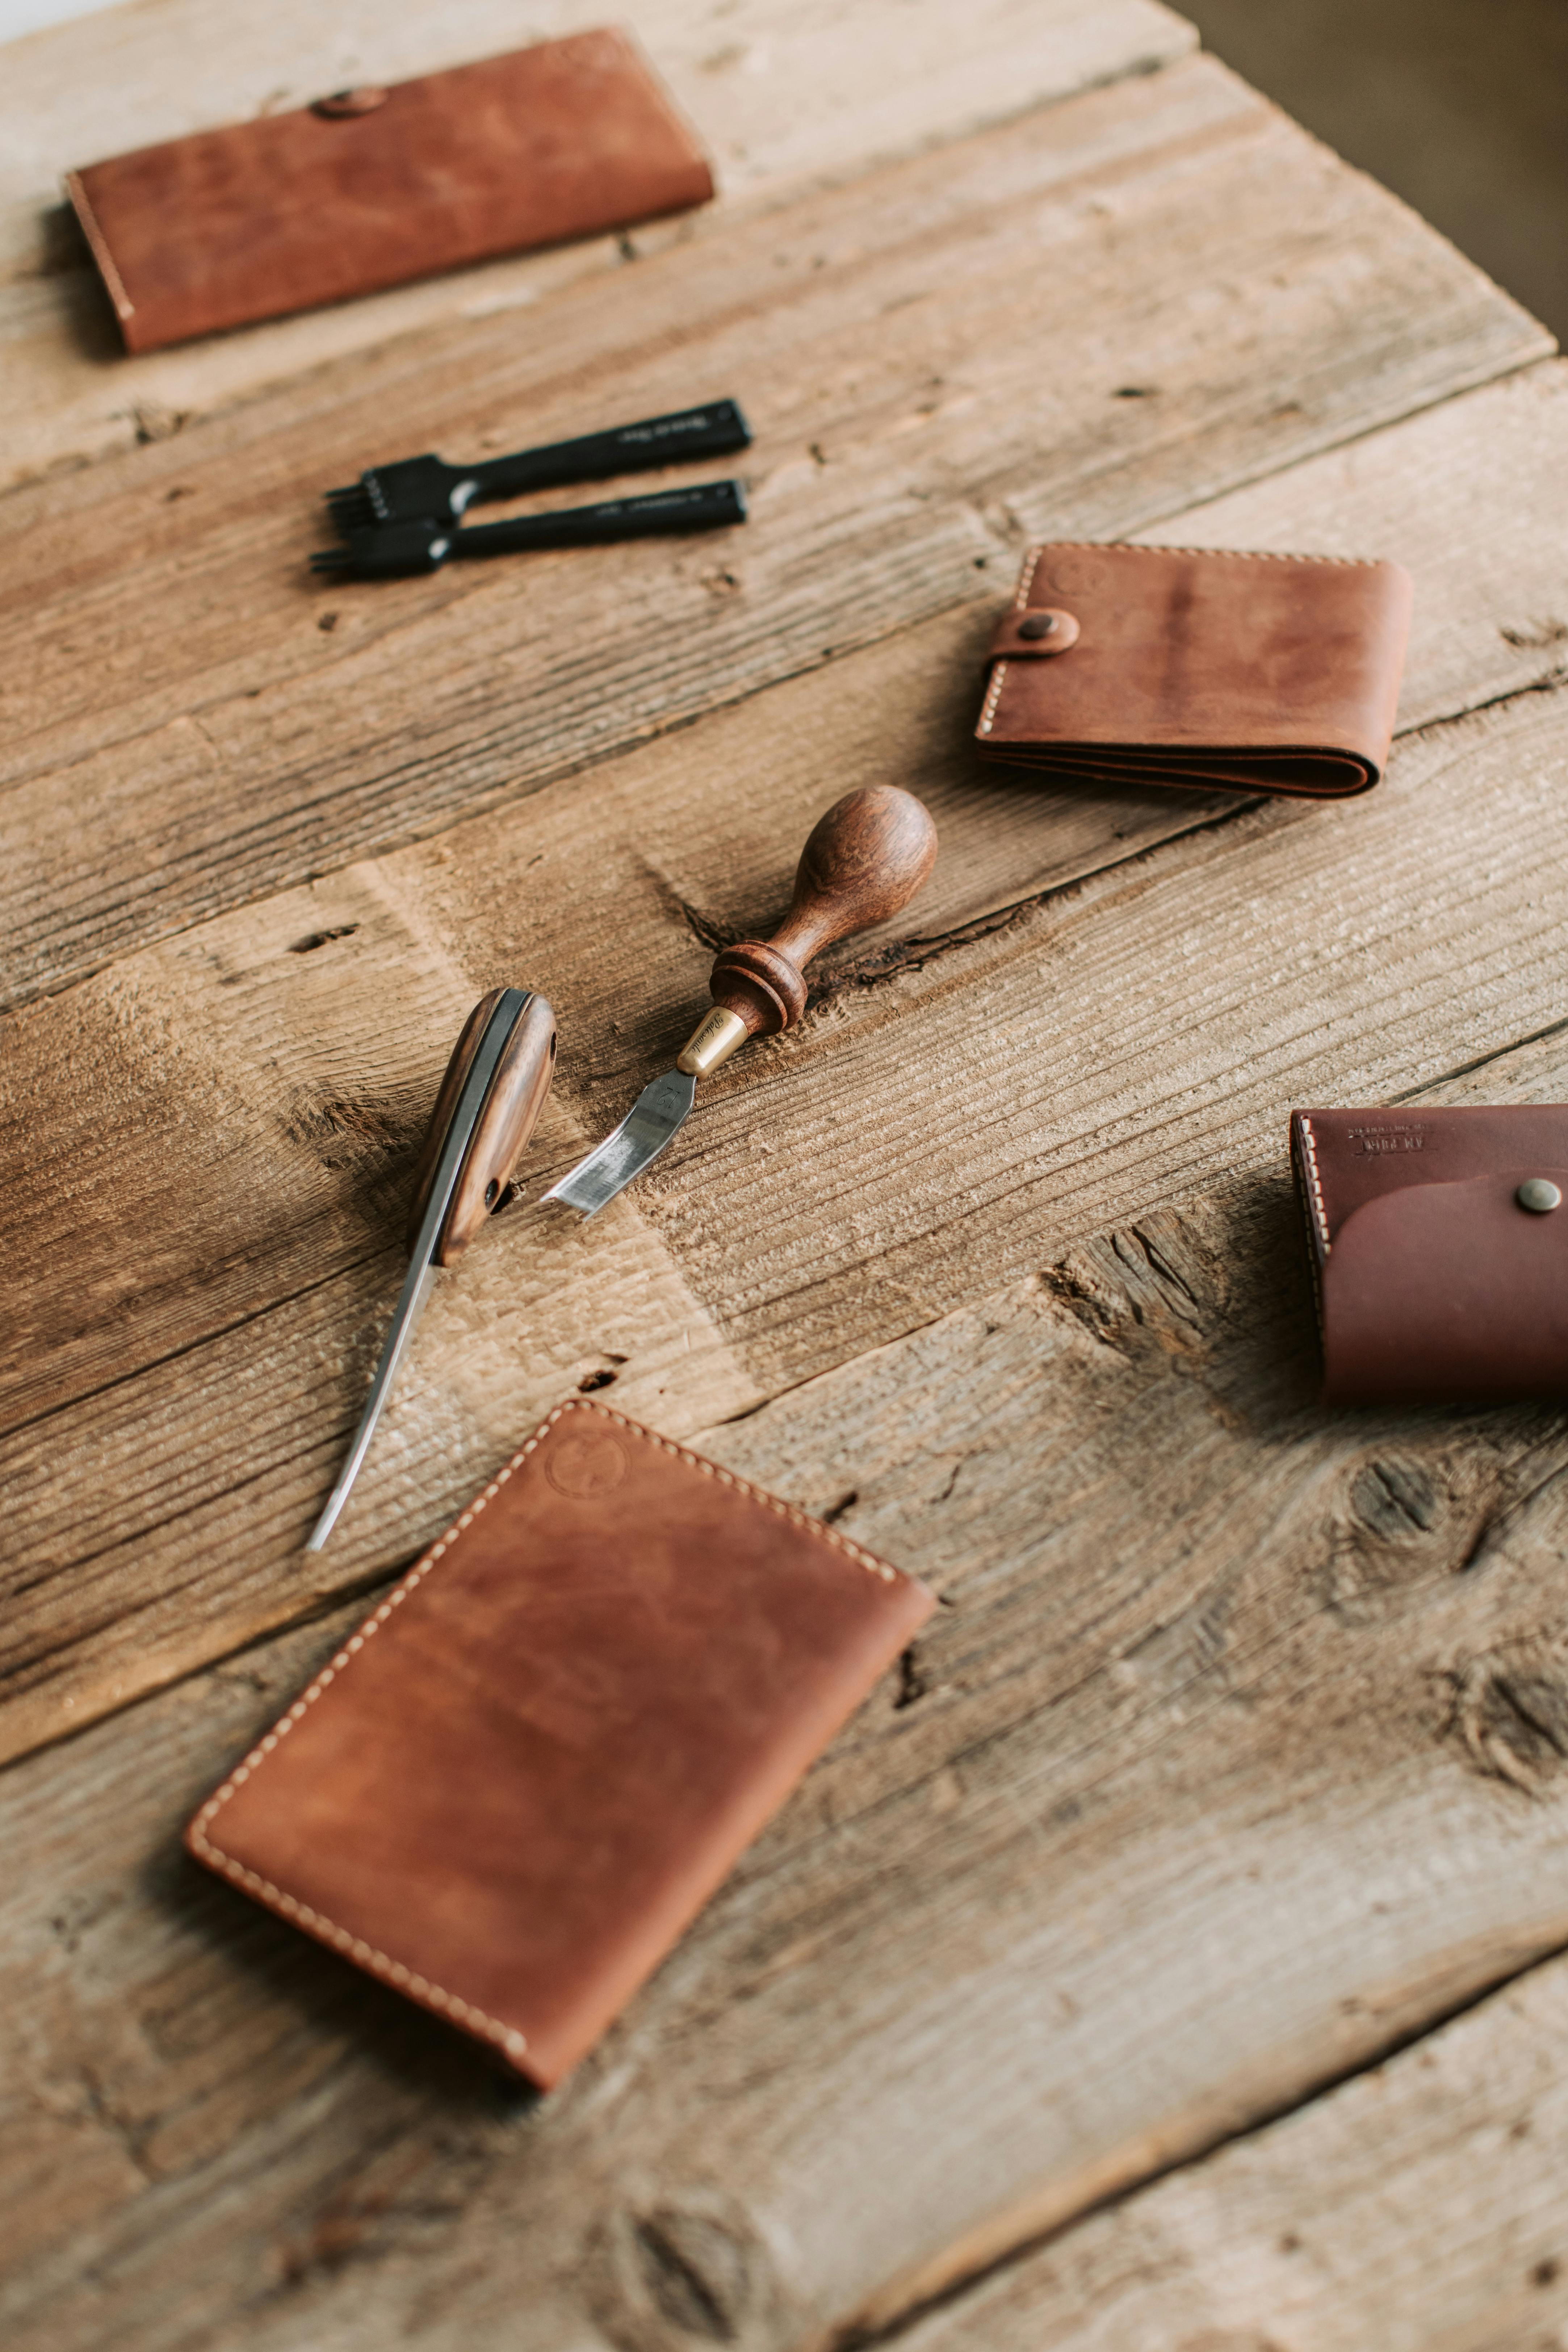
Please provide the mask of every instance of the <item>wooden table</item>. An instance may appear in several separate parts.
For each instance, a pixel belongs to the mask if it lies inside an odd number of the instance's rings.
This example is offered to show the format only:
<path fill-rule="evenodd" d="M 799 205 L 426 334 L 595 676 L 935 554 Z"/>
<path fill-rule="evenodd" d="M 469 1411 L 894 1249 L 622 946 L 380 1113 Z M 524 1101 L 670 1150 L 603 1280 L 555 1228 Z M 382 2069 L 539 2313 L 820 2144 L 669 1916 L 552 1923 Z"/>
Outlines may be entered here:
<path fill-rule="evenodd" d="M 9 2352 L 704 2352 L 899 2343 L 902 2352 L 1542 2352 L 1568 2339 L 1568 1427 L 1554 1411 L 1324 1414 L 1284 1144 L 1292 1104 L 1551 1099 L 1568 1087 L 1568 381 L 1543 332 L 1424 225 L 1257 98 L 1152 0 L 643 0 L 637 25 L 720 155 L 727 193 L 707 215 L 128 363 L 52 203 L 61 168 L 142 141 L 593 23 L 598 6 L 149 0 L 5 50 L 0 314 L 4 379 L 5 1240 L 0 2337 Z M 179 1824 L 376 1591 L 563 1393 L 594 1389 L 931 1578 L 947 1604 L 589 2063 L 547 2103 L 507 2091 L 476 2052 L 180 1859 Z M 1349 806 L 1043 790 L 978 765 L 968 744 L 990 620 L 1037 534 L 1398 556 L 1416 576 L 1416 621 L 1392 775 Z M 926 797 L 942 853 L 911 918 L 826 960 L 805 1026 L 733 1064 L 655 1174 L 584 1232 L 515 1213 L 440 1289 L 342 1532 L 319 1559 L 299 1549 L 351 1426 L 395 1287 L 408 1165 L 457 1023 L 482 989 L 521 978 L 557 1005 L 565 1054 L 526 1172 L 542 1186 L 610 1124 L 685 1034 L 713 948 L 773 916 L 809 821 L 846 787 L 883 779 Z M 722 392 L 752 415 L 752 524 L 726 540 L 547 557 L 376 588 L 310 584 L 320 492 L 379 455 L 495 450 Z"/>

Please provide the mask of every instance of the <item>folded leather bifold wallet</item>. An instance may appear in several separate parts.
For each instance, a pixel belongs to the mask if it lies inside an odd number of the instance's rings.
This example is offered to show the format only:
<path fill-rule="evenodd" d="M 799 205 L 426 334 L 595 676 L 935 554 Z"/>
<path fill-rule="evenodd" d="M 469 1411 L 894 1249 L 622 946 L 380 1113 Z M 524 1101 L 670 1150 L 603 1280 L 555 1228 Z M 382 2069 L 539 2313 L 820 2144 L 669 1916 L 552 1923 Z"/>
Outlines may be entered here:
<path fill-rule="evenodd" d="M 1332 1404 L 1499 1402 L 1568 1395 L 1568 1105 L 1296 1111 L 1291 1121 L 1292 1155 L 1315 1279 L 1324 1362 L 1324 1402 Z"/>
<path fill-rule="evenodd" d="M 928 1590 L 845 1538 L 720 1467 L 594 1403 L 562 1405 L 337 1653 L 199 1812 L 185 1835 L 195 1858 L 336 1951 L 498 2051 L 523 2074 L 548 2089 L 588 2050 L 934 1606 Z"/>
<path fill-rule="evenodd" d="M 696 140 L 629 35 L 601 28 L 395 85 L 343 90 L 313 105 L 142 149 L 68 174 L 65 183 L 132 352 L 353 297 L 498 256 L 615 229 L 704 203 L 714 194 L 711 172 Z"/>
<path fill-rule="evenodd" d="M 1029 765 L 1066 782 L 1161 784 L 1327 797 L 1349 796 L 1375 784 L 1388 761 L 1413 596 L 1408 574 L 1397 564 L 1213 551 L 1060 542 L 1029 550 L 1013 605 L 994 633 L 976 741 L 990 758 Z"/>

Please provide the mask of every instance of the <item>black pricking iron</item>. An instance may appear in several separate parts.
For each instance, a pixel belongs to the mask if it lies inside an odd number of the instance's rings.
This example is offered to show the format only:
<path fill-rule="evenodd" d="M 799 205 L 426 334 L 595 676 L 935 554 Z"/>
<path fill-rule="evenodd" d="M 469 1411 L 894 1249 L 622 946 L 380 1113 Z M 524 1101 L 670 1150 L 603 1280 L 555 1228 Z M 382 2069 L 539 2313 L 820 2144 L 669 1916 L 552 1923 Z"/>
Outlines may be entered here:
<path fill-rule="evenodd" d="M 745 520 L 745 494 L 739 481 L 721 481 L 465 528 L 427 519 L 401 521 L 352 532 L 341 545 L 318 551 L 310 557 L 311 569 L 320 575 L 372 579 L 432 572 L 449 560 L 482 557 L 519 551 L 574 548 L 724 527 Z"/>
<path fill-rule="evenodd" d="M 727 399 L 460 467 L 430 454 L 371 468 L 355 483 L 325 493 L 333 524 L 345 538 L 392 525 L 428 520 L 456 524 L 471 504 L 736 453 L 751 445 L 751 432 L 736 402 Z"/>

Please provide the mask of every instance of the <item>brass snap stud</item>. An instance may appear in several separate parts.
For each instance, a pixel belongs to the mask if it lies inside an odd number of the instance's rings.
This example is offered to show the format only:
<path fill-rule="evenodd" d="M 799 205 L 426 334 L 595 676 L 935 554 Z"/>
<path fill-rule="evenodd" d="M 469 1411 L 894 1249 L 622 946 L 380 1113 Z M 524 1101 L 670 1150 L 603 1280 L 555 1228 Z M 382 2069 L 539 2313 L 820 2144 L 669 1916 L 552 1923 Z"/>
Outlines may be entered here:
<path fill-rule="evenodd" d="M 1563 1197 L 1561 1189 L 1554 1183 L 1543 1178 L 1532 1178 L 1521 1182 L 1515 1192 L 1515 1200 L 1521 1207 L 1534 1213 L 1542 1214 L 1554 1211 L 1561 1205 Z"/>
<path fill-rule="evenodd" d="M 1054 633 L 1059 625 L 1058 616 L 1055 613 L 1040 611 L 1028 614 L 1018 623 L 1017 635 L 1026 640 L 1039 640 Z"/>

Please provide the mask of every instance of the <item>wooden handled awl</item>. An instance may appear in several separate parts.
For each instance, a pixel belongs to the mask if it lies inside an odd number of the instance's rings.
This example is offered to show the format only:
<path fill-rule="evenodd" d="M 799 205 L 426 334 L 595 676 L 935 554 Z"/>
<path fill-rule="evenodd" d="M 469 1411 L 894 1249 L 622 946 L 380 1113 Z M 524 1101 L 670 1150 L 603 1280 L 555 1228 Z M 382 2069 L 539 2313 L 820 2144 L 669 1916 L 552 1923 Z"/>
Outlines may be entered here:
<path fill-rule="evenodd" d="M 752 1034 L 776 1033 L 800 1020 L 808 994 L 802 969 L 823 948 L 889 919 L 906 906 L 927 878 L 937 851 L 936 828 L 922 803 L 900 787 L 874 786 L 850 793 L 835 804 L 815 825 L 800 859 L 790 911 L 770 942 L 743 942 L 720 953 L 710 979 L 714 1006 L 694 1031 L 670 1070 L 647 1087 L 626 1118 L 598 1147 L 542 1196 L 592 1216 L 631 1182 L 670 1141 L 693 1108 L 697 1079 L 714 1071 Z"/>
<path fill-rule="evenodd" d="M 444 1076 L 416 1170 L 409 1236 L 410 1264 L 361 1420 L 333 1490 L 304 1549 L 311 1552 L 322 1549 L 353 1486 L 438 1266 L 454 1265 L 488 1217 L 512 1199 L 511 1172 L 533 1129 L 550 1088 L 556 1052 L 555 1019 L 548 1001 L 524 989 L 490 991 L 473 1009 L 458 1038 Z"/>

